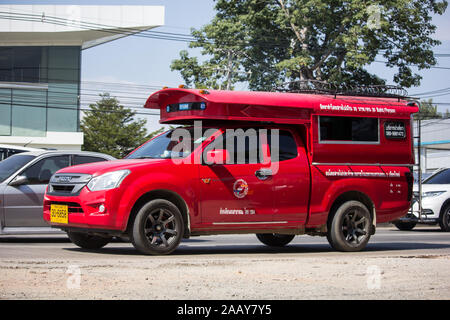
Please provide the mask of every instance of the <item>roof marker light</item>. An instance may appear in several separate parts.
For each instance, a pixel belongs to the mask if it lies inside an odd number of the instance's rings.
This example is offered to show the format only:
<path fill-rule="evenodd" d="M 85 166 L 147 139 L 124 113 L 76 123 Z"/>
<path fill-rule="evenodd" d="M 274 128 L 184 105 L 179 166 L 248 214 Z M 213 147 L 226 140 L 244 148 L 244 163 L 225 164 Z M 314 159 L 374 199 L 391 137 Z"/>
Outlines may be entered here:
<path fill-rule="evenodd" d="M 186 88 L 186 86 L 182 84 L 181 84 L 177 87 L 180 88 Z"/>
<path fill-rule="evenodd" d="M 209 94 L 209 91 L 205 90 L 206 89 L 202 89 L 198 92 L 201 94 Z"/>

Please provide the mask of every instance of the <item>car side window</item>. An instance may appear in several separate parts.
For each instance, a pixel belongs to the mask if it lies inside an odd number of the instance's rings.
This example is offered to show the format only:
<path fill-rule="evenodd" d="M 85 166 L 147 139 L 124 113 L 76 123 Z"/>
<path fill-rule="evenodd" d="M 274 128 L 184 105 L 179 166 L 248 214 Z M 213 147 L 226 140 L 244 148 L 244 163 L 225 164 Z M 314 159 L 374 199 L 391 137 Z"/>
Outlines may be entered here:
<path fill-rule="evenodd" d="M 246 164 L 263 163 L 263 157 L 261 135 L 267 135 L 267 140 L 271 153 L 272 161 L 284 161 L 298 157 L 297 144 L 292 133 L 286 130 L 278 129 L 270 129 L 270 130 L 258 128 L 248 128 L 244 130 L 240 129 L 236 130 L 231 135 L 227 132 L 223 135 L 219 137 L 213 142 L 215 149 L 227 149 L 230 155 L 230 162 L 226 164 Z"/>
<path fill-rule="evenodd" d="M 258 129 L 250 128 L 243 129 L 232 130 L 228 129 L 222 136 L 217 137 L 213 143 L 214 144 L 212 149 L 225 149 L 229 152 L 230 158 L 226 164 L 250 164 L 261 163 L 260 144 L 260 140 L 258 134 Z"/>
<path fill-rule="evenodd" d="M 75 165 L 84 164 L 96 162 L 106 161 L 106 159 L 98 157 L 88 156 L 82 156 L 76 155 L 74 156 L 73 165 Z"/>
<path fill-rule="evenodd" d="M 268 141 L 272 158 L 272 161 L 275 161 L 276 154 L 278 154 L 278 161 L 283 161 L 291 159 L 296 158 L 298 154 L 297 148 L 297 144 L 291 132 L 284 130 L 271 130 L 271 134 L 268 135 Z M 271 142 L 278 137 L 278 146 Z"/>
<path fill-rule="evenodd" d="M 51 177 L 55 172 L 61 169 L 69 166 L 69 155 L 65 156 L 59 156 L 49 157 L 41 160 L 34 164 L 30 167 L 25 170 L 21 175 L 25 176 L 28 180 L 28 184 L 48 184 Z"/>

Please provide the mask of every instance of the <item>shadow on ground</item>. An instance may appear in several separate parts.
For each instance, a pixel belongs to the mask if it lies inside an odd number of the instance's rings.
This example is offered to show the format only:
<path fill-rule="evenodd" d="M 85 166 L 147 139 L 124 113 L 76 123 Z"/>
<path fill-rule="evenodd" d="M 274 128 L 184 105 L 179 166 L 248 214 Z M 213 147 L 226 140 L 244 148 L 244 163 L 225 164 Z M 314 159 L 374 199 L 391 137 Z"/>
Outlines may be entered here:
<path fill-rule="evenodd" d="M 180 247 L 171 254 L 172 256 L 193 255 L 223 255 L 228 254 L 244 255 L 259 254 L 289 254 L 296 253 L 300 254 L 321 253 L 329 252 L 336 254 L 359 254 L 357 253 L 338 252 L 333 249 L 327 244 L 294 244 L 279 248 L 275 248 L 257 244 L 253 245 L 204 245 L 189 246 L 181 243 Z M 450 244 L 436 243 L 417 243 L 392 242 L 388 243 L 381 243 L 369 244 L 363 252 L 401 251 L 443 249 L 450 248 Z M 131 245 L 128 247 L 123 246 L 119 247 L 114 247 L 114 243 L 98 250 L 89 250 L 78 248 L 62 248 L 65 250 L 76 252 L 93 252 L 106 255 L 142 255 Z"/>

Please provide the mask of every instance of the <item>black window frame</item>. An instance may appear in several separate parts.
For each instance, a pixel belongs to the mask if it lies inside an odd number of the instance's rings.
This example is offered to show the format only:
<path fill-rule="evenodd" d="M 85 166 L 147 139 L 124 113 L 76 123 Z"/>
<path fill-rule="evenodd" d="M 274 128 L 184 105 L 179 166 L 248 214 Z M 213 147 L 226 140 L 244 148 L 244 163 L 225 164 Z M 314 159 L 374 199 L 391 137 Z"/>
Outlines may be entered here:
<path fill-rule="evenodd" d="M 381 140 L 380 135 L 380 118 L 372 118 L 364 117 L 348 116 L 350 117 L 342 116 L 318 116 L 317 124 L 318 128 L 318 140 L 320 144 L 342 144 L 375 145 L 379 145 Z M 377 139 L 376 141 L 366 140 L 328 140 L 322 139 L 321 134 L 321 118 L 331 118 L 354 119 L 375 119 L 377 122 Z"/>

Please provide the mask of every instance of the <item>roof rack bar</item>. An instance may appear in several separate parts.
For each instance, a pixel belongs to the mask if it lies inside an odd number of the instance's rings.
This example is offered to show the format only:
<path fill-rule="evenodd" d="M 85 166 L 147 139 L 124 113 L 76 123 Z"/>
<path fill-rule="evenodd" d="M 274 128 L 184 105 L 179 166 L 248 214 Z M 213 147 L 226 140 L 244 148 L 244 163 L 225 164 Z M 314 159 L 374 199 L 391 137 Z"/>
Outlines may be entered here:
<path fill-rule="evenodd" d="M 403 88 L 399 86 L 389 85 L 352 85 L 328 83 L 323 81 L 313 80 L 298 80 L 284 83 L 274 89 L 274 91 L 282 92 L 299 93 L 322 94 L 342 95 L 357 96 L 386 97 L 395 98 L 399 98 L 399 99 L 408 97 L 407 91 Z"/>

